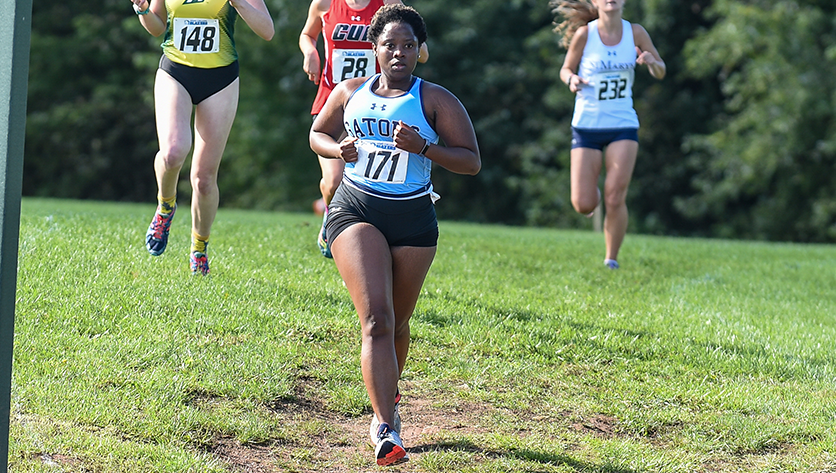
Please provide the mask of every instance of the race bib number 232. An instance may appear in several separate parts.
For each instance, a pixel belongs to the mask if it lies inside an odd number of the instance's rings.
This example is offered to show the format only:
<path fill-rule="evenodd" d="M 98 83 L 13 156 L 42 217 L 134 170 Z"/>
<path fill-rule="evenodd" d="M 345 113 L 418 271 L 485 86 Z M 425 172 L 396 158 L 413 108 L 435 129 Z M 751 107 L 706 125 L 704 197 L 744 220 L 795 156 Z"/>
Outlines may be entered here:
<path fill-rule="evenodd" d="M 631 97 L 632 89 L 632 73 L 627 71 L 617 71 L 595 74 L 592 78 L 591 84 L 595 87 L 596 94 L 598 101 L 606 101 L 622 99 Z"/>

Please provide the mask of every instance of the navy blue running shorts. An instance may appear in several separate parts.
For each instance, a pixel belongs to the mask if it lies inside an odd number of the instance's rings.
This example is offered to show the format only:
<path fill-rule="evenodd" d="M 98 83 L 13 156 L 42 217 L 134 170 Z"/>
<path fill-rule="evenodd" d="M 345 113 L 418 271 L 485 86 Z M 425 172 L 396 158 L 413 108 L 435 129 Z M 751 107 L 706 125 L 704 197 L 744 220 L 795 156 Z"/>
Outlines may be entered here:
<path fill-rule="evenodd" d="M 189 94 L 194 105 L 199 103 L 224 89 L 239 77 L 239 64 L 237 60 L 226 66 L 215 68 L 197 68 L 173 62 L 167 56 L 163 55 L 159 64 L 159 68 L 167 73 L 185 88 Z"/>
<path fill-rule="evenodd" d="M 594 129 L 581 129 L 572 127 L 572 149 L 579 148 L 585 148 L 601 150 L 606 146 L 614 142 L 624 140 L 629 140 L 638 142 L 638 128 Z"/>
<path fill-rule="evenodd" d="M 328 215 L 326 223 L 326 233 L 328 242 L 334 242 L 342 232 L 354 224 L 369 223 L 378 229 L 384 236 L 390 246 L 436 247 L 439 233 L 436 212 L 430 196 L 426 195 L 408 200 L 397 200 L 385 199 L 363 193 L 342 181 L 328 207 Z"/>

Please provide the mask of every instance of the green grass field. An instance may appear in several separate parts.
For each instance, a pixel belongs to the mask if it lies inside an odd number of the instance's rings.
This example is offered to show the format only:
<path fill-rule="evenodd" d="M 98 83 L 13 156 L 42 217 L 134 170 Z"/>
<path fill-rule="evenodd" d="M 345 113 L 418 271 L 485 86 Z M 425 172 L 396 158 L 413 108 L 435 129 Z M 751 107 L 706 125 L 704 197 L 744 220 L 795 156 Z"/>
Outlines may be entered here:
<path fill-rule="evenodd" d="M 187 203 L 177 212 L 167 253 L 157 258 L 148 255 L 142 243 L 153 206 L 25 199 L 22 207 L 9 460 L 11 472 L 301 472 L 384 471 L 413 472 L 836 472 L 836 247 L 653 237 L 628 234 L 617 272 L 603 268 L 603 236 L 592 232 L 486 226 L 441 222 L 439 250 L 413 317 L 410 359 L 402 382 L 404 439 L 412 461 L 397 467 L 377 468 L 366 440 L 370 409 L 359 369 L 359 323 L 334 263 L 321 257 L 313 242 L 320 221 L 315 215 L 221 211 L 215 224 L 210 247 L 211 276 L 193 277 L 188 270 L 189 215 Z"/>

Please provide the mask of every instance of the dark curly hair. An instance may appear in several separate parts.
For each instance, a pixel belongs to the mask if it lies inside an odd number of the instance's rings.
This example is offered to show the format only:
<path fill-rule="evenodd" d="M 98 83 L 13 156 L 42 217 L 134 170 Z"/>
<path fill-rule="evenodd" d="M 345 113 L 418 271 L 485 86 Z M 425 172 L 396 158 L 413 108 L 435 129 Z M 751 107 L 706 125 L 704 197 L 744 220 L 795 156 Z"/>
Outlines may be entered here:
<path fill-rule="evenodd" d="M 386 26 L 391 23 L 401 23 L 409 25 L 412 29 L 417 39 L 419 44 L 425 43 L 427 39 L 426 25 L 420 14 L 412 7 L 400 4 L 389 4 L 380 8 L 372 18 L 368 32 L 368 40 L 375 44 Z"/>

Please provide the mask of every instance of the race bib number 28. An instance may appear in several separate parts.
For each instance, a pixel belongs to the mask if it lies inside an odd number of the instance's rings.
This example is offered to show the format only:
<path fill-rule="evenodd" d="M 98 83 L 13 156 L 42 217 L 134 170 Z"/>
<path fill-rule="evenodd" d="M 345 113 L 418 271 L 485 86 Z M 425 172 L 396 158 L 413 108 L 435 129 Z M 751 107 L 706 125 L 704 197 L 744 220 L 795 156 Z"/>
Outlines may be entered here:
<path fill-rule="evenodd" d="M 374 54 L 372 50 L 343 50 L 337 49 L 333 51 L 332 63 L 333 67 L 333 81 L 335 84 L 351 78 L 372 76 L 376 70 L 376 66 Z"/>
<path fill-rule="evenodd" d="M 174 36 L 174 45 L 181 51 L 185 53 L 198 54 L 217 53 L 219 50 L 219 21 L 216 19 L 198 19 L 174 18 L 174 26 L 173 30 Z"/>
<path fill-rule="evenodd" d="M 362 140 L 357 142 L 358 158 L 353 168 L 353 175 L 372 181 L 399 184 L 405 182 L 409 156 L 409 152 L 398 148 L 390 143 Z"/>

